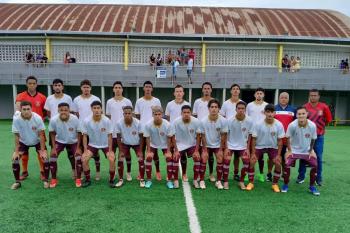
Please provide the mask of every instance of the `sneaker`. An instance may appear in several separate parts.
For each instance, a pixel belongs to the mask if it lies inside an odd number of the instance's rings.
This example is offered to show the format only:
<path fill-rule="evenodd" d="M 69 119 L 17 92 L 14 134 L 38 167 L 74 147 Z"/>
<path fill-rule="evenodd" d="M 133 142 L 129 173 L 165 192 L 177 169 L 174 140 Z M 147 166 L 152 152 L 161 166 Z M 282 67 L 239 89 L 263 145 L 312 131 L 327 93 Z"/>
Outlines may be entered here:
<path fill-rule="evenodd" d="M 213 174 L 210 174 L 209 179 L 211 182 L 215 182 L 216 180 Z"/>
<path fill-rule="evenodd" d="M 288 191 L 288 185 L 286 184 L 285 183 L 282 187 L 281 193 L 282 192 L 283 193 L 287 193 Z"/>
<path fill-rule="evenodd" d="M 116 186 L 117 185 L 113 182 L 115 181 L 109 181 L 109 187 L 111 188 L 115 188 Z"/>
<path fill-rule="evenodd" d="M 21 183 L 19 182 L 15 182 L 11 187 L 12 190 L 16 190 L 20 188 L 21 187 Z"/>
<path fill-rule="evenodd" d="M 250 191 L 254 189 L 254 184 L 252 183 L 248 183 L 247 187 L 246 185 L 246 190 L 249 191 Z"/>
<path fill-rule="evenodd" d="M 271 173 L 267 173 L 266 180 L 268 182 L 272 182 L 272 174 Z"/>
<path fill-rule="evenodd" d="M 278 184 L 274 184 L 271 186 L 273 191 L 277 193 L 281 192 L 280 191 L 280 189 L 278 185 Z"/>
<path fill-rule="evenodd" d="M 305 180 L 298 177 L 296 181 L 297 184 L 301 184 L 304 183 Z"/>
<path fill-rule="evenodd" d="M 321 186 L 323 185 L 323 182 L 321 181 L 316 181 L 316 185 Z"/>
<path fill-rule="evenodd" d="M 223 188 L 221 181 L 216 181 L 215 186 L 216 186 L 218 190 L 222 190 Z"/>
<path fill-rule="evenodd" d="M 123 179 L 119 179 L 119 180 L 115 185 L 116 188 L 120 188 L 123 184 Z"/>
<path fill-rule="evenodd" d="M 228 182 L 224 182 L 223 187 L 224 190 L 229 190 L 229 183 Z"/>
<path fill-rule="evenodd" d="M 57 184 L 57 179 L 51 179 L 49 187 L 51 188 L 55 188 Z"/>
<path fill-rule="evenodd" d="M 83 188 L 86 188 L 90 186 L 91 185 L 91 181 L 90 180 L 88 181 L 84 181 L 82 185 Z"/>
<path fill-rule="evenodd" d="M 126 179 L 128 182 L 132 181 L 132 178 L 131 173 L 126 173 Z"/>
<path fill-rule="evenodd" d="M 81 179 L 76 179 L 75 182 L 76 187 L 79 188 L 82 186 Z"/>
<path fill-rule="evenodd" d="M 202 189 L 206 189 L 205 181 L 203 180 L 201 180 L 199 184 L 200 188 Z"/>
<path fill-rule="evenodd" d="M 24 180 L 29 176 L 28 171 L 22 172 L 22 175 L 20 176 L 20 180 L 23 181 Z"/>
<path fill-rule="evenodd" d="M 145 186 L 145 181 L 144 180 L 140 180 L 140 188 L 144 188 Z"/>
<path fill-rule="evenodd" d="M 233 178 L 234 180 L 239 181 L 240 181 L 240 176 L 237 174 L 235 174 Z"/>
<path fill-rule="evenodd" d="M 147 182 L 146 180 L 145 187 L 146 188 L 148 189 L 151 188 L 152 184 L 152 181 L 151 180 L 148 180 Z"/>
<path fill-rule="evenodd" d="M 309 190 L 313 195 L 318 196 L 320 195 L 320 193 L 315 186 L 311 186 L 310 185 Z"/>
<path fill-rule="evenodd" d="M 48 181 L 44 181 L 43 184 L 44 189 L 46 189 L 50 188 L 50 185 Z"/>
<path fill-rule="evenodd" d="M 173 189 L 174 187 L 174 185 L 172 181 L 168 181 L 166 184 L 166 185 L 169 189 Z"/>
<path fill-rule="evenodd" d="M 173 185 L 174 189 L 178 189 L 179 187 L 179 181 L 178 180 L 174 180 Z"/>
<path fill-rule="evenodd" d="M 259 173 L 258 175 L 257 173 L 257 180 L 261 182 L 265 182 L 264 174 Z"/>
<path fill-rule="evenodd" d="M 245 186 L 244 182 L 239 182 L 239 186 L 241 190 L 246 190 L 246 186 Z"/>
<path fill-rule="evenodd" d="M 193 185 L 195 189 L 199 189 L 200 188 L 199 184 L 197 180 L 194 180 L 193 183 Z"/>
<path fill-rule="evenodd" d="M 159 182 L 160 181 L 162 180 L 161 175 L 161 173 L 160 172 L 156 172 L 156 178 Z"/>
<path fill-rule="evenodd" d="M 100 172 L 96 172 L 95 179 L 97 181 L 101 180 L 100 179 Z"/>
<path fill-rule="evenodd" d="M 188 178 L 186 174 L 183 174 L 182 177 L 182 181 L 184 182 L 188 182 Z"/>

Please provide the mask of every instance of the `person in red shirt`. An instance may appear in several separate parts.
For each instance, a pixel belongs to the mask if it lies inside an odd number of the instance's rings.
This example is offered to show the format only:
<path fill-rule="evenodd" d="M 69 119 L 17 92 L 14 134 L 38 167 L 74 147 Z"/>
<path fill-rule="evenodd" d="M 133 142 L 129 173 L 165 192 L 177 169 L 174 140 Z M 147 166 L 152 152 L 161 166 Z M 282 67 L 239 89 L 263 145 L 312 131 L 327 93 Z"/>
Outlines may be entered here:
<path fill-rule="evenodd" d="M 326 125 L 332 121 L 332 115 L 330 110 L 328 106 L 324 103 L 319 101 L 320 97 L 319 91 L 317 89 L 313 89 L 309 91 L 309 102 L 304 105 L 308 112 L 308 119 L 315 123 L 317 127 L 317 138 L 314 145 L 314 150 L 317 156 L 317 173 L 316 184 L 322 187 L 322 161 L 323 153 L 324 139 L 325 129 Z M 300 162 L 299 167 L 299 173 L 297 181 L 300 184 L 304 182 L 305 177 L 306 167 L 304 162 Z"/>
<path fill-rule="evenodd" d="M 37 92 L 37 78 L 33 76 L 29 76 L 28 78 L 27 76 L 26 82 L 27 90 L 18 94 L 16 98 L 16 109 L 18 110 L 21 102 L 24 101 L 30 102 L 32 105 L 32 111 L 36 113 L 41 116 L 43 120 L 45 116 L 44 107 L 46 101 L 46 97 L 41 93 Z M 22 159 L 22 163 L 23 169 L 22 174 L 20 178 L 22 180 L 26 179 L 28 176 L 28 161 L 29 159 L 28 154 L 23 154 Z M 44 173 L 43 162 L 41 158 L 38 153 L 38 160 L 40 165 L 41 179 L 45 178 L 44 177 Z"/>
<path fill-rule="evenodd" d="M 188 53 L 188 57 L 189 59 L 192 58 L 193 62 L 192 69 L 193 71 L 195 59 L 195 52 L 193 48 L 191 48 Z"/>

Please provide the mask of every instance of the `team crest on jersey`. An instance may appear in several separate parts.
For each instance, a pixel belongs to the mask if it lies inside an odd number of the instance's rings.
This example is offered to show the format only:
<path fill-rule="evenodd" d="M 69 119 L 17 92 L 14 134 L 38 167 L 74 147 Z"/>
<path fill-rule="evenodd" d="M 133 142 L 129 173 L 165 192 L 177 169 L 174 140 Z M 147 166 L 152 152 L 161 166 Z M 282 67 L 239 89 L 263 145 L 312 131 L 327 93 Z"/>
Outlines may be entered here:
<path fill-rule="evenodd" d="M 166 134 L 164 132 L 160 132 L 160 136 L 164 136 Z"/>
<path fill-rule="evenodd" d="M 216 128 L 216 131 L 219 132 L 220 132 L 220 128 Z"/>
<path fill-rule="evenodd" d="M 305 136 L 305 138 L 310 138 L 312 136 L 308 133 L 306 133 Z"/>
<path fill-rule="evenodd" d="M 190 133 L 193 134 L 194 133 L 194 129 L 190 129 Z"/>
<path fill-rule="evenodd" d="M 38 101 L 35 102 L 36 107 L 40 107 L 40 102 Z"/>
<path fill-rule="evenodd" d="M 138 133 L 136 131 L 132 131 L 132 135 L 136 135 Z"/>
<path fill-rule="evenodd" d="M 244 126 L 242 129 L 243 133 L 244 132 L 247 130 Z"/>
<path fill-rule="evenodd" d="M 32 125 L 32 130 L 35 131 L 37 130 L 37 127 L 33 126 Z"/>
<path fill-rule="evenodd" d="M 319 110 L 318 113 L 319 116 L 322 116 L 323 115 L 323 111 L 321 110 Z"/>
<path fill-rule="evenodd" d="M 274 132 L 273 130 L 271 133 L 271 137 L 272 135 L 274 137 L 276 134 L 275 130 Z"/>
<path fill-rule="evenodd" d="M 74 128 L 70 127 L 68 130 L 71 132 L 75 131 L 74 130 Z"/>
<path fill-rule="evenodd" d="M 106 128 L 101 128 L 101 132 L 106 132 Z"/>

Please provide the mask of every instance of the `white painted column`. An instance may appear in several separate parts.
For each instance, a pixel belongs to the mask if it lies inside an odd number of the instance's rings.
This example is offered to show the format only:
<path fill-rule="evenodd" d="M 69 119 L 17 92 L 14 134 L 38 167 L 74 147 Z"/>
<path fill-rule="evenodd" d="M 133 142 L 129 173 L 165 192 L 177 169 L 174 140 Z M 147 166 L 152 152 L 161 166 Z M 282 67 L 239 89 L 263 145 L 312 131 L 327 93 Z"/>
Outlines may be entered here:
<path fill-rule="evenodd" d="M 52 92 L 51 85 L 47 85 L 47 96 L 53 95 L 52 94 Z"/>
<path fill-rule="evenodd" d="M 140 98 L 139 87 L 136 87 L 136 101 Z"/>
<path fill-rule="evenodd" d="M 223 88 L 222 95 L 222 104 L 225 102 L 226 98 L 226 88 Z"/>
<path fill-rule="evenodd" d="M 13 104 L 14 112 L 16 112 L 16 103 L 17 91 L 17 87 L 14 83 L 12 86 L 13 96 L 13 102 L 14 106 Z"/>
<path fill-rule="evenodd" d="M 274 100 L 274 104 L 277 105 L 279 100 L 279 89 L 276 89 L 275 92 Z"/>
<path fill-rule="evenodd" d="M 103 112 L 105 113 L 105 87 L 103 86 L 101 86 L 101 99 Z"/>
<path fill-rule="evenodd" d="M 192 107 L 192 88 L 189 88 L 188 93 L 188 101 L 191 105 Z"/>

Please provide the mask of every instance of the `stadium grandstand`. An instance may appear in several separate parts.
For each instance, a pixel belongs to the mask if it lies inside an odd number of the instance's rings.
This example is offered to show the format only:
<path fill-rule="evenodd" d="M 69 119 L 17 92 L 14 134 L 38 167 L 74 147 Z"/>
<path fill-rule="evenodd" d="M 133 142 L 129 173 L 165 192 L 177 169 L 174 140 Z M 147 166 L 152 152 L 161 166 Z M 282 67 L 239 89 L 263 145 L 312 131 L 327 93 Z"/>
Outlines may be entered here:
<path fill-rule="evenodd" d="M 114 5 L 53 4 L 0 4 L 0 88 L 1 108 L 6 109 L 13 109 L 14 99 L 17 93 L 25 89 L 25 80 L 28 75 L 35 75 L 39 80 L 41 92 L 50 94 L 52 79 L 59 78 L 65 81 L 66 92 L 75 97 L 79 92 L 79 82 L 86 78 L 92 80 L 94 87 L 93 92 L 102 98 L 103 102 L 112 96 L 112 83 L 118 79 L 127 87 L 125 93 L 133 102 L 139 97 L 142 84 L 147 79 L 155 83 L 155 96 L 160 96 L 164 104 L 172 98 L 173 83 L 170 79 L 172 68 L 167 59 L 172 56 L 177 56 L 181 59 L 176 81 L 186 87 L 187 99 L 192 102 L 201 95 L 200 86 L 205 80 L 214 83 L 214 96 L 221 100 L 227 99 L 228 88 L 234 83 L 241 84 L 246 101 L 252 98 L 252 90 L 259 86 L 267 89 L 267 101 L 276 102 L 279 91 L 289 90 L 293 105 L 301 104 L 307 99 L 308 89 L 317 88 L 323 91 L 322 98 L 333 108 L 336 119 L 350 119 L 350 109 L 348 105 L 350 101 L 350 76 L 347 69 L 341 65 L 350 57 L 350 17 L 338 12 L 329 10 L 257 9 L 239 8 L 193 7 Z M 194 51 L 194 71 L 192 75 L 193 84 L 188 84 L 185 64 L 190 48 Z M 163 63 L 158 67 L 150 66 L 150 55 L 163 57 Z M 299 64 L 295 69 L 286 66 L 282 60 L 298 59 Z M 11 118 L 13 111 L 1 111 L 0 118 Z M 74 57 L 72 65 L 65 60 L 68 51 L 70 59 Z"/>

